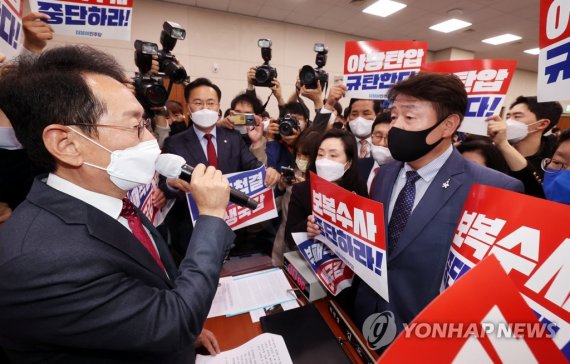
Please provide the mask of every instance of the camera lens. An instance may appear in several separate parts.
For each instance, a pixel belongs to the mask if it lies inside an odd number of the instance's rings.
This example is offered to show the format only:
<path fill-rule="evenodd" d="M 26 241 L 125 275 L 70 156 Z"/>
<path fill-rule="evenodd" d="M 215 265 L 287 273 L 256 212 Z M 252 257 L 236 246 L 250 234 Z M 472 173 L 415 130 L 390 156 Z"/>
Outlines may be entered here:
<path fill-rule="evenodd" d="M 143 92 L 145 101 L 146 101 L 152 106 L 163 106 L 167 100 L 168 95 L 167 95 L 166 91 L 163 86 L 157 85 L 146 85 L 146 86 Z"/>
<path fill-rule="evenodd" d="M 172 60 L 168 59 L 164 59 L 162 63 L 162 71 L 170 78 L 172 82 L 177 83 L 182 83 L 187 78 L 187 74 L 184 68 Z"/>
<path fill-rule="evenodd" d="M 306 88 L 316 88 L 317 86 L 317 82 L 318 78 L 316 73 L 312 66 L 304 65 L 300 71 L 299 75 L 299 79 L 302 85 L 305 85 Z"/>
<path fill-rule="evenodd" d="M 264 83 L 268 82 L 270 78 L 270 71 L 262 67 L 257 67 L 255 75 L 256 81 L 259 83 Z"/>

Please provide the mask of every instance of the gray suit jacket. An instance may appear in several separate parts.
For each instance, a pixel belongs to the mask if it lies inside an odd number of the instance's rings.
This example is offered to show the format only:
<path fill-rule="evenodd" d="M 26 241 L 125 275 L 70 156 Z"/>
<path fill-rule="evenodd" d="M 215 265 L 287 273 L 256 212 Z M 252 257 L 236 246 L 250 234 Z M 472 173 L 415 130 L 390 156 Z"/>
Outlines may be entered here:
<path fill-rule="evenodd" d="M 353 316 L 356 325 L 361 329 L 364 321 L 369 315 L 389 310 L 393 311 L 398 331 L 403 329 L 402 323 L 408 323 L 430 302 L 438 295 L 449 250 L 454 232 L 470 188 L 474 183 L 483 184 L 520 192 L 525 191 L 521 182 L 504 174 L 488 168 L 477 165 L 464 159 L 457 151 L 453 150 L 452 154 L 438 172 L 425 194 L 411 214 L 396 247 L 387 260 L 388 271 L 389 303 L 376 294 L 369 286 L 363 283 L 358 287 Z M 373 183 L 371 198 L 384 204 L 385 213 L 385 228 L 389 227 L 387 212 L 393 188 L 400 170 L 403 166 L 403 162 L 393 162 L 382 167 Z M 443 184 L 448 181 L 450 185 L 444 189 Z"/>
<path fill-rule="evenodd" d="M 168 278 L 140 242 L 124 226 L 101 211 L 77 199 L 54 189 L 37 178 L 26 200 L 0 229 L 0 343 L 14 362 L 95 363 L 194 363 L 193 342 L 201 331 L 216 290 L 224 252 L 235 237 L 222 219 L 204 216 L 198 221 L 186 256 L 177 271 L 161 236 L 146 218 L 143 223 L 151 233 L 168 273 Z"/>

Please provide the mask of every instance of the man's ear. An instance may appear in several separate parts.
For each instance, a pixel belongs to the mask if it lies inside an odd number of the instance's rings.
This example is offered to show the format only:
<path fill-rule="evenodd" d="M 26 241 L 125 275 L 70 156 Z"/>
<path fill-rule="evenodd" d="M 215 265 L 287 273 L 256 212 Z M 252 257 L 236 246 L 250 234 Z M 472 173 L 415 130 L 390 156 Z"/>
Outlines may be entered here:
<path fill-rule="evenodd" d="M 82 154 L 82 146 L 78 138 L 76 138 L 74 133 L 70 131 L 68 126 L 57 124 L 51 124 L 43 129 L 42 138 L 45 146 L 48 152 L 60 163 L 76 167 L 80 167 L 84 162 Z"/>
<path fill-rule="evenodd" d="M 551 121 L 548 119 L 541 119 L 537 121 L 537 125 L 536 130 L 545 130 L 550 125 Z"/>
<path fill-rule="evenodd" d="M 451 114 L 443 121 L 444 127 L 443 137 L 445 138 L 453 136 L 460 125 L 461 120 L 459 115 L 457 114 Z"/>

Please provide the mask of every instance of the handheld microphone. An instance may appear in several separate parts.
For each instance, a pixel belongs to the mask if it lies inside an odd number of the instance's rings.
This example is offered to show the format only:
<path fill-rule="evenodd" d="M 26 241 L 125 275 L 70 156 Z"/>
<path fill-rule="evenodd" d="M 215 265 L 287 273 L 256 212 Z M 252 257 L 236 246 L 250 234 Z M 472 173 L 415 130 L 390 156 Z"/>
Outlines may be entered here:
<path fill-rule="evenodd" d="M 173 154 L 160 154 L 156 162 L 155 168 L 158 173 L 168 178 L 180 178 L 189 182 L 191 178 L 194 168 L 186 164 L 185 159 L 180 156 Z M 229 200 L 237 205 L 244 207 L 247 207 L 252 210 L 256 209 L 258 204 L 256 201 L 243 192 L 231 187 Z"/>

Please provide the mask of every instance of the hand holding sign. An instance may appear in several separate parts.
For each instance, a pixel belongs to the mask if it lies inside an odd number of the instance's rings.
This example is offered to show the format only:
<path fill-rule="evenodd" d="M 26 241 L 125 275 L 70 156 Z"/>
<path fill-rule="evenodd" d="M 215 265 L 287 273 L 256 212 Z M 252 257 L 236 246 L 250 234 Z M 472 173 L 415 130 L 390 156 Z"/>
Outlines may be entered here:
<path fill-rule="evenodd" d="M 32 12 L 22 18 L 25 38 L 24 39 L 24 47 L 33 53 L 39 53 L 47 46 L 47 41 L 53 39 L 54 29 L 43 20 L 50 20 L 50 16 L 46 14 L 38 12 Z"/>

